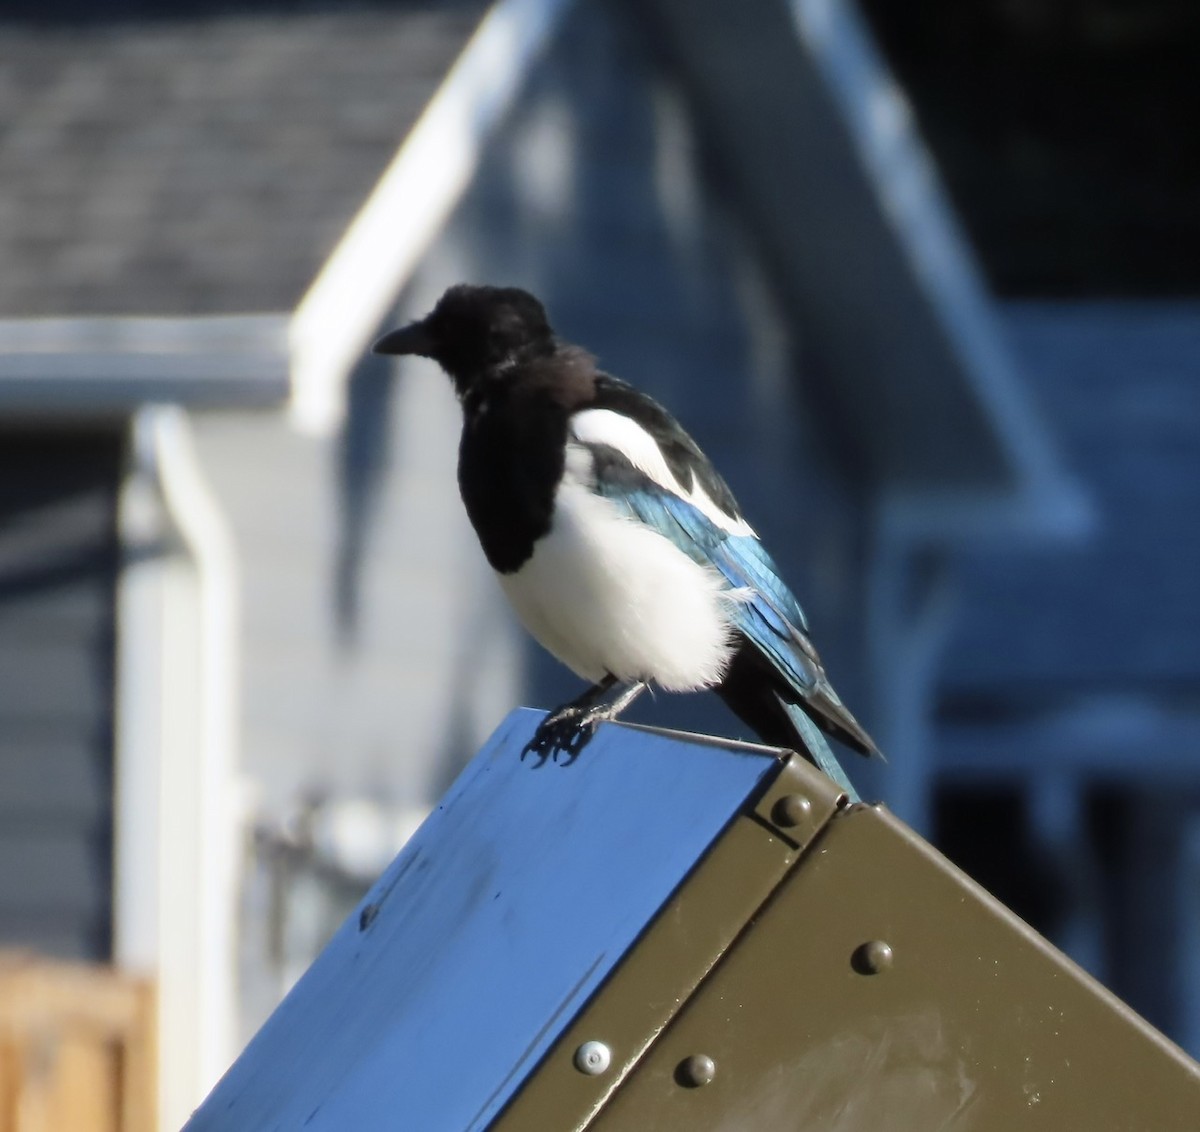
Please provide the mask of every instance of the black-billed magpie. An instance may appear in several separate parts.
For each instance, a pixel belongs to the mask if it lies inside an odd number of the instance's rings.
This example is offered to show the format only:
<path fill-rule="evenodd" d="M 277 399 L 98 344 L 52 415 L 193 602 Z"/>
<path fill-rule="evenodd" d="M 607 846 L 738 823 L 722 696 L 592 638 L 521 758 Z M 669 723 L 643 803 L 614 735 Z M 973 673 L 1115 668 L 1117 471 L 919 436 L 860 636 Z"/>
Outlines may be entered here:
<path fill-rule="evenodd" d="M 614 718 L 652 683 L 670 692 L 712 688 L 767 744 L 797 749 L 857 797 L 817 728 L 865 755 L 877 747 L 834 692 L 809 635 L 806 617 L 724 482 L 693 440 L 659 403 L 599 369 L 592 355 L 555 337 L 541 302 L 522 289 L 459 285 L 448 289 L 428 317 L 385 335 L 372 347 L 376 353 L 418 355 L 436 360 L 452 379 L 464 413 L 457 474 L 463 501 L 488 561 L 525 626 L 544 647 L 592 686 L 546 717 L 528 748 L 544 758 L 562 751 L 573 759 L 598 722 Z"/>

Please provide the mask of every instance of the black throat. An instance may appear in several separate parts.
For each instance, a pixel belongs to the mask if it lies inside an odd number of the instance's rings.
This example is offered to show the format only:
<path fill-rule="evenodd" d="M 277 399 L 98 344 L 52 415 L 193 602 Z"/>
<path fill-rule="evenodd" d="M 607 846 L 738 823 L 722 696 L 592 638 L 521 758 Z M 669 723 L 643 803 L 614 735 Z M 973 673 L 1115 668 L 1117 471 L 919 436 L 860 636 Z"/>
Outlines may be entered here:
<path fill-rule="evenodd" d="M 535 543 L 550 531 L 553 518 L 555 495 L 564 471 L 570 414 L 589 399 L 593 382 L 592 360 L 584 353 L 563 349 L 550 357 L 516 365 L 474 382 L 462 397 L 464 419 L 459 452 L 458 481 L 465 508 L 490 565 L 501 574 L 517 571 L 533 554 Z"/>

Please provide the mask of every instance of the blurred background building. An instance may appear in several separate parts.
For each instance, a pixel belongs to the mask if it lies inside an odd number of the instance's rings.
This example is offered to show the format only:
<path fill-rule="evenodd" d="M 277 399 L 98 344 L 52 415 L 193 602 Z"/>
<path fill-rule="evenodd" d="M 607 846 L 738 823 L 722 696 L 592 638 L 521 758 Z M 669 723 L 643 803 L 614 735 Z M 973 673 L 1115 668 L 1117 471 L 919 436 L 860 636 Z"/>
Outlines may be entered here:
<path fill-rule="evenodd" d="M 1193 1053 L 1200 1051 L 1200 534 L 1196 533 L 1200 453 L 1197 89 L 1192 77 L 1200 19 L 1182 0 L 883 4 L 882 0 L 499 0 L 273 3 L 43 0 L 0 8 L 0 800 L 0 944 L 148 976 L 156 986 L 161 1126 L 177 1125 L 509 707 L 561 702 L 576 686 L 514 626 L 456 499 L 457 404 L 430 362 L 389 363 L 365 353 L 379 329 L 425 312 L 447 284 L 463 280 L 525 285 L 544 299 L 558 330 L 670 405 L 713 456 L 804 601 L 835 682 L 889 754 L 887 766 L 851 766 L 853 776 Z M 658 697 L 630 717 L 691 730 L 744 733 L 713 697 Z"/>

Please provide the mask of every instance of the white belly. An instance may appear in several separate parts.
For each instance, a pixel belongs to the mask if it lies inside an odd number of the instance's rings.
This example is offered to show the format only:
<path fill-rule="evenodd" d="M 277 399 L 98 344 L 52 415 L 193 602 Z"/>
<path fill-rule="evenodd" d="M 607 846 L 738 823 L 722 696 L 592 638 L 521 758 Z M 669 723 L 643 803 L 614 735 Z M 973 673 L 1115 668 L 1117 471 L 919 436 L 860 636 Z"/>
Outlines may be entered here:
<path fill-rule="evenodd" d="M 537 543 L 532 557 L 513 575 L 499 575 L 500 583 L 526 628 L 551 653 L 580 676 L 595 683 L 609 673 L 621 680 L 650 680 L 668 691 L 692 690 L 718 683 L 732 654 L 729 602 L 738 600 L 715 569 L 701 567 L 654 530 L 622 514 L 617 507 L 568 475 L 558 489 L 552 532 Z"/>

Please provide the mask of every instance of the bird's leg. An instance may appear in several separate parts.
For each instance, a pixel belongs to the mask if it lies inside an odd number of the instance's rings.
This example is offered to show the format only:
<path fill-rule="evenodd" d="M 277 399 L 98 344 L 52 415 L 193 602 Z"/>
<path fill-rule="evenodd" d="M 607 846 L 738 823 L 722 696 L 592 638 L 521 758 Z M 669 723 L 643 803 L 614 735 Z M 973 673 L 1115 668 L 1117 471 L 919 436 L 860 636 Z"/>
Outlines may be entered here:
<path fill-rule="evenodd" d="M 592 723 L 616 720 L 649 686 L 646 681 L 634 681 L 626 686 L 614 700 L 606 707 L 598 706 L 592 709 L 589 718 Z"/>
<path fill-rule="evenodd" d="M 587 709 L 575 722 L 573 734 L 569 736 L 566 742 L 559 744 L 553 752 L 553 760 L 563 766 L 571 765 L 593 736 L 599 723 L 617 719 L 649 686 L 645 681 L 636 681 L 626 686 L 608 705 L 597 703 Z M 565 754 L 561 762 L 558 757 L 560 751 Z"/>
<path fill-rule="evenodd" d="M 576 720 L 584 715 L 595 706 L 602 696 L 617 684 L 617 678 L 609 673 L 602 680 L 588 688 L 576 698 L 560 706 L 547 716 L 542 726 L 555 726 L 562 722 Z"/>
<path fill-rule="evenodd" d="M 619 694 L 607 705 L 596 703 L 586 709 L 575 721 L 573 731 L 563 743 L 558 744 L 553 752 L 553 760 L 563 766 L 571 765 L 592 738 L 599 723 L 614 720 L 638 698 L 649 687 L 645 681 L 636 681 L 625 686 Z M 560 761 L 558 756 L 560 752 L 564 753 L 564 758 Z"/>
<path fill-rule="evenodd" d="M 644 681 L 637 681 L 627 685 L 610 704 L 599 703 L 602 696 L 619 683 L 616 677 L 608 674 L 603 680 L 589 688 L 580 696 L 555 710 L 544 719 L 522 753 L 521 758 L 531 752 L 539 756 L 539 766 L 551 755 L 557 762 L 559 751 L 568 755 L 562 765 L 567 765 L 574 760 L 590 740 L 599 723 L 617 718 L 648 686 Z"/>
<path fill-rule="evenodd" d="M 574 732 L 576 721 L 586 712 L 610 689 L 617 683 L 616 677 L 608 673 L 602 680 L 590 686 L 576 698 L 560 706 L 545 716 L 530 740 L 522 751 L 521 761 L 531 752 L 539 757 L 538 767 L 553 753 L 557 751 L 568 736 Z"/>

